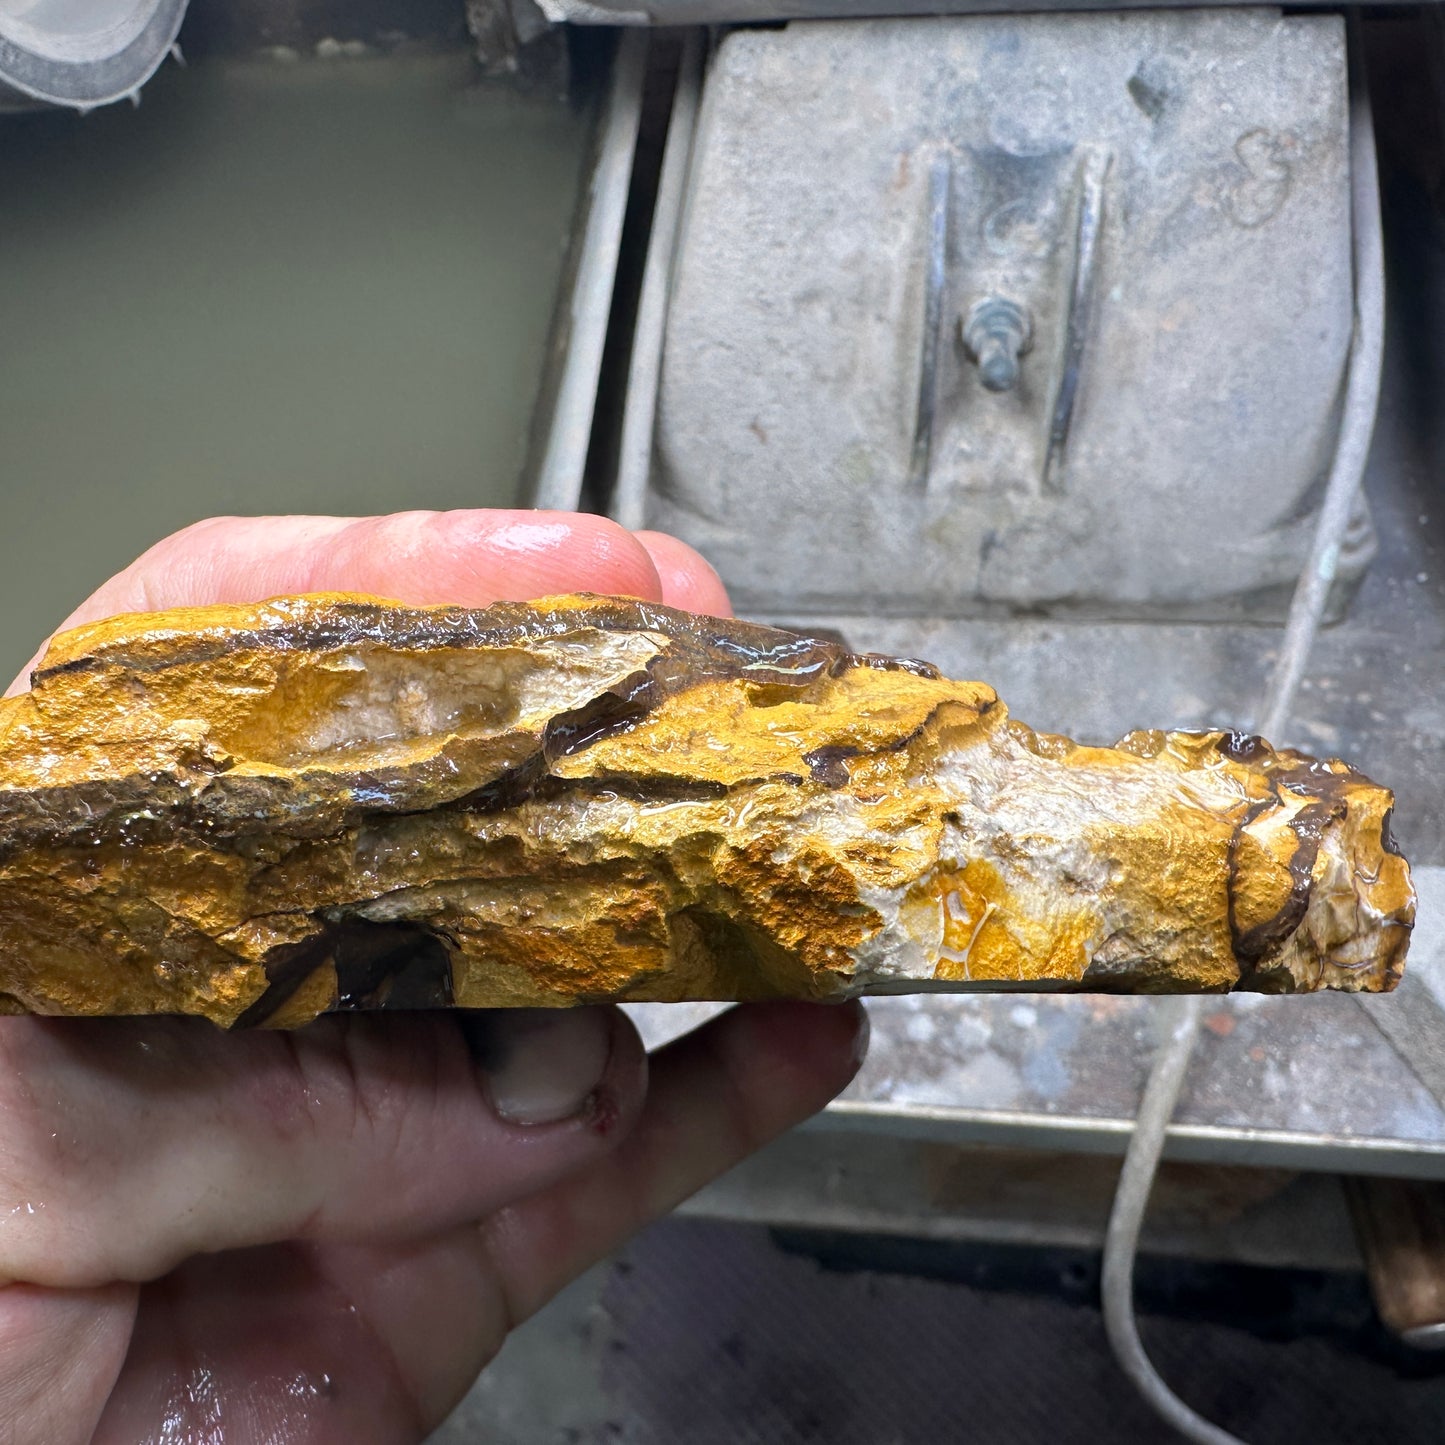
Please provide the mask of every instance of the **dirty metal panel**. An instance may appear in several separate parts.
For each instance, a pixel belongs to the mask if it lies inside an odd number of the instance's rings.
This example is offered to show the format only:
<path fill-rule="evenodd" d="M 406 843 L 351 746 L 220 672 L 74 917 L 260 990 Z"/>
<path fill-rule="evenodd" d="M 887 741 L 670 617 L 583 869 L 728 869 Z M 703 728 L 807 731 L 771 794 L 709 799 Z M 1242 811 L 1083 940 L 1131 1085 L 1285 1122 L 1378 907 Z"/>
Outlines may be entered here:
<path fill-rule="evenodd" d="M 1120 1167 L 1118 1157 L 953 1144 L 877 1132 L 801 1129 L 779 1139 L 702 1191 L 681 1208 L 687 1214 L 770 1225 L 953 1241 L 982 1241 L 1093 1250 L 1101 1247 Z M 1360 1256 L 1342 1190 L 1334 1175 L 1166 1161 L 1155 1184 L 1141 1245 L 1143 1252 L 1287 1268 L 1360 1269 Z"/>
<path fill-rule="evenodd" d="M 1207 619 L 1280 616 L 1301 563 L 1335 436 L 1337 395 L 1352 321 L 1343 31 L 1339 18 L 1244 10 L 806 25 L 729 35 L 716 55 L 703 100 L 662 366 L 650 520 L 702 547 L 745 609 L 993 616 L 1023 609 L 1067 615 Z M 1362 514 L 1343 567 L 1357 575 L 1373 544 Z"/>
<path fill-rule="evenodd" d="M 946 1110 L 957 1105 L 984 1113 L 1091 1120 L 1133 1120 L 1156 1044 L 1156 1005 L 1148 999 L 1017 997 L 972 998 L 876 1000 L 870 1005 L 877 1048 L 844 1099 L 896 1109 Z M 1244 1142 L 1252 1131 L 1354 1140 L 1376 1139 L 1445 1149 L 1445 1112 L 1353 1000 L 1339 996 L 1304 1000 L 1225 998 L 1206 1016 L 1205 1035 L 1176 1115 L 1177 1122 L 1237 1133 Z"/>

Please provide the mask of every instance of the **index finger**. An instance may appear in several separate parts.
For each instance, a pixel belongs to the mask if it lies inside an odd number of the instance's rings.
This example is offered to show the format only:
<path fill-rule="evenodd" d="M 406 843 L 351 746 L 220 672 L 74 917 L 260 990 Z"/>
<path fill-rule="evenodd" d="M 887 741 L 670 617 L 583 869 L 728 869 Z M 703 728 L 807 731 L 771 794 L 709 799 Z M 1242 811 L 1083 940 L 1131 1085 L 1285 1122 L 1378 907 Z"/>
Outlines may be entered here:
<path fill-rule="evenodd" d="M 126 612 L 156 611 L 181 606 L 259 601 L 272 596 L 325 591 L 369 592 L 415 605 L 451 603 L 478 608 L 499 600 L 522 600 L 559 592 L 584 590 L 694 606 L 710 578 L 712 593 L 721 594 L 714 574 L 703 559 L 679 542 L 670 545 L 664 568 L 654 564 L 652 548 L 607 518 L 583 513 L 510 510 L 472 510 L 444 512 L 406 512 L 378 517 L 225 517 L 198 523 L 162 540 L 84 601 L 62 624 L 62 629 Z M 24 690 L 29 666 L 8 692 Z"/>

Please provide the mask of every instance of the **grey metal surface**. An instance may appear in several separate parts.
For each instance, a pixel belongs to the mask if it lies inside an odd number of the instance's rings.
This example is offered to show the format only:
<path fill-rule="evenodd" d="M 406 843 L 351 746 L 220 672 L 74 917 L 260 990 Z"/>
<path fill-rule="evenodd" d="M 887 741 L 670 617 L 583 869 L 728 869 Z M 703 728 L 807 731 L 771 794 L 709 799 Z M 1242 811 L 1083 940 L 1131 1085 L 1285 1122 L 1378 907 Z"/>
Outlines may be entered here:
<path fill-rule="evenodd" d="M 1108 1156 L 951 1144 L 881 1133 L 795 1130 L 734 1169 L 682 1206 L 683 1214 L 784 1227 L 940 1241 L 996 1243 L 1095 1250 L 1101 1245 L 1120 1164 Z M 1348 1270 L 1361 1268 L 1360 1253 L 1342 1189 L 1335 1175 L 1173 1162 L 1161 1168 L 1143 1233 L 1144 1253 L 1269 1267 Z"/>
<path fill-rule="evenodd" d="M 728 35 L 716 55 L 705 90 L 663 358 L 649 521 L 693 541 L 717 564 L 739 607 L 880 614 L 994 614 L 1020 609 L 1083 616 L 1279 618 L 1306 554 L 1319 489 L 1334 446 L 1339 387 L 1352 324 L 1342 24 L 1337 19 L 1241 10 L 801 25 Z M 988 298 L 1028 311 L 1031 342 L 1011 387 L 994 388 L 965 341 L 969 317 Z M 1339 570 L 1357 576 L 1371 546 L 1362 518 Z"/>
<path fill-rule="evenodd" d="M 1432 975 L 1417 969 L 1411 972 L 1393 996 L 1376 1000 L 1360 1001 L 1367 1014 L 1438 1102 L 1445 1104 L 1445 1009 L 1441 1006 L 1439 969 Z M 1445 905 L 1445 901 L 1430 898 L 1426 905 L 1437 909 Z"/>
<path fill-rule="evenodd" d="M 39 102 L 86 110 L 127 98 L 138 100 L 139 90 L 171 52 L 185 14 L 187 0 L 52 0 L 39 2 L 0 4 L 0 108 Z"/>
<path fill-rule="evenodd" d="M 1349 350 L 1338 431 L 1310 545 L 1293 593 L 1280 646 L 1258 714 L 1258 729 L 1268 737 L 1282 734 L 1292 713 L 1326 610 L 1352 523 L 1364 508 L 1362 486 L 1378 409 L 1384 356 L 1385 296 L 1384 249 L 1375 133 L 1370 96 L 1363 78 L 1358 25 L 1353 24 L 1351 69 L 1355 76 L 1350 101 L 1350 166 L 1354 325 Z"/>

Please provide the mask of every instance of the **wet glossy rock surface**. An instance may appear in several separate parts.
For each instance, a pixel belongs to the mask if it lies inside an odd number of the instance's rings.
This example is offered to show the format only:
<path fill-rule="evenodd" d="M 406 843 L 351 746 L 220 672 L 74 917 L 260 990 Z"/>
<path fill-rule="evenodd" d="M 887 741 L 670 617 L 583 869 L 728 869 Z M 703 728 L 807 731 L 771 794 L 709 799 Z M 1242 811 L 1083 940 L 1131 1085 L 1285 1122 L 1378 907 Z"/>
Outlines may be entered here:
<path fill-rule="evenodd" d="M 1236 733 L 1133 733 L 1113 749 L 1083 747 L 1018 725 L 985 684 L 944 680 L 925 664 L 853 655 L 836 643 L 612 598 L 570 597 L 477 610 L 409 608 L 366 597 L 322 596 L 113 619 L 57 638 L 26 694 L 0 710 L 0 990 L 9 1009 L 68 1014 L 200 1013 L 222 1024 L 296 1025 L 327 1009 L 802 997 L 939 989 L 1162 991 L 1386 989 L 1399 979 L 1414 911 L 1408 869 L 1389 841 L 1390 793 L 1338 762 L 1317 762 Z"/>

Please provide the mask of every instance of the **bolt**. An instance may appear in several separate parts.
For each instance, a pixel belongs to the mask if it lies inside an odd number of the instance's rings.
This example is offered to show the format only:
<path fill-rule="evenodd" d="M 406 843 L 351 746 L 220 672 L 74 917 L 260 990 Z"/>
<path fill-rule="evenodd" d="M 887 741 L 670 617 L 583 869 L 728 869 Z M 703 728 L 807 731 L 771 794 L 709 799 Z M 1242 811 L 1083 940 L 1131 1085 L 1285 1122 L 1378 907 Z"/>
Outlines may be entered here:
<path fill-rule="evenodd" d="M 963 343 L 978 365 L 982 385 L 992 392 L 1011 390 L 1017 383 L 1019 375 L 1019 358 L 1031 348 L 1033 329 L 1031 315 L 1025 306 L 1000 296 L 989 296 L 975 303 L 961 322 L 960 327 Z"/>

